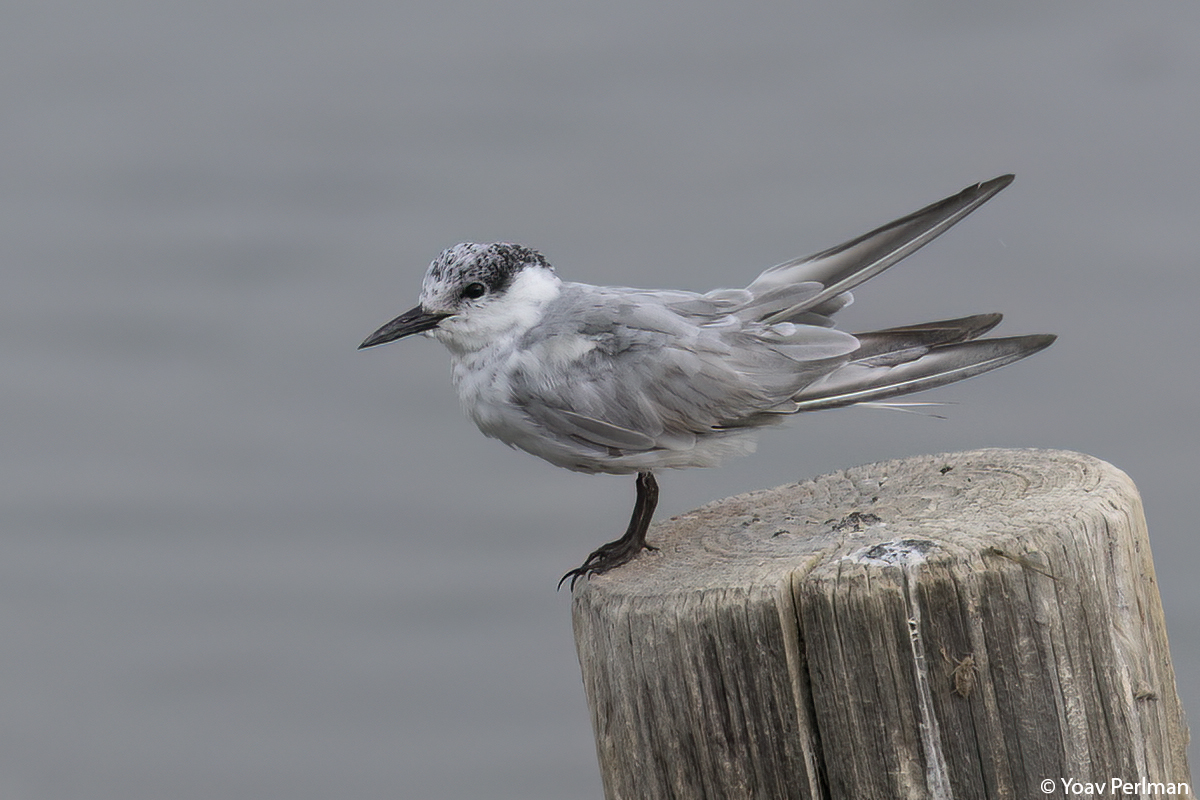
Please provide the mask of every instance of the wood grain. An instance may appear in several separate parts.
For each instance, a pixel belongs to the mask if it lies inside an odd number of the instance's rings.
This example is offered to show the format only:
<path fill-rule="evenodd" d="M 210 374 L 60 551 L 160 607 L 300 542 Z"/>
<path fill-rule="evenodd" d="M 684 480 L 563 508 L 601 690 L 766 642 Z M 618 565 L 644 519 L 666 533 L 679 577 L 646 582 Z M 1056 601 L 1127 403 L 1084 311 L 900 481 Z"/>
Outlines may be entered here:
<path fill-rule="evenodd" d="M 659 548 L 618 570 L 580 582 L 573 599 L 575 636 L 609 800 L 672 798 L 1023 798 L 1063 796 L 1041 790 L 1043 779 L 1191 782 L 1186 757 L 1187 732 L 1176 690 L 1144 517 L 1136 488 L 1125 474 L 1098 459 L 1065 451 L 981 450 L 874 464 L 716 502 L 653 527 L 649 541 Z"/>

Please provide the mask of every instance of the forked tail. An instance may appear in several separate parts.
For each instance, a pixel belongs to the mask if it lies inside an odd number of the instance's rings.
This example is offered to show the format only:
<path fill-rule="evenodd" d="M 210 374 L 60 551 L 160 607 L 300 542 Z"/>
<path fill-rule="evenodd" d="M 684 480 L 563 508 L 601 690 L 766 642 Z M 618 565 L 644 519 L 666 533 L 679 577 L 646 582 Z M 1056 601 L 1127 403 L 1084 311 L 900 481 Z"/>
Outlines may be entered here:
<path fill-rule="evenodd" d="M 862 346 L 854 359 L 806 387 L 794 397 L 798 412 L 840 407 L 867 401 L 876 401 L 933 388 L 968 378 L 1006 365 L 1043 350 L 1055 341 L 1055 335 L 1041 334 L 1002 338 L 976 339 L 1000 322 L 1000 314 L 986 314 L 969 317 L 857 334 Z"/>

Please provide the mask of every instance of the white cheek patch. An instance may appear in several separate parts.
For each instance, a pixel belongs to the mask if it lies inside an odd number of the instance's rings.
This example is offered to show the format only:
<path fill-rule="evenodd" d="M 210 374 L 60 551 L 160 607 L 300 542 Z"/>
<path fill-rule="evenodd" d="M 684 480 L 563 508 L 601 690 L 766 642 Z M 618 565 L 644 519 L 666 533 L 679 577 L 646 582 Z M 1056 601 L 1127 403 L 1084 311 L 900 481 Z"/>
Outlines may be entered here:
<path fill-rule="evenodd" d="M 439 327 L 438 338 L 454 351 L 474 351 L 493 346 L 521 335 L 539 322 L 544 306 L 561 292 L 561 283 L 551 270 L 538 267 L 527 267 L 519 272 L 505 291 L 470 302 L 466 302 L 452 311 L 453 315 L 445 319 Z"/>

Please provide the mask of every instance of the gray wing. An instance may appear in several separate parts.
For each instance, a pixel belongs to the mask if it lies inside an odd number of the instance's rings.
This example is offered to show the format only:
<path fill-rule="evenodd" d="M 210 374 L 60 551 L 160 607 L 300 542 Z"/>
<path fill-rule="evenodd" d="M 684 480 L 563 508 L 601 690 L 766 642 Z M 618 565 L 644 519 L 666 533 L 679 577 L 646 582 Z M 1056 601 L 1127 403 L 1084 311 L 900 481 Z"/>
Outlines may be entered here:
<path fill-rule="evenodd" d="M 719 290 L 702 295 L 687 292 L 610 289 L 569 283 L 521 345 L 524 354 L 509 383 L 512 401 L 546 433 L 571 442 L 622 453 L 692 448 L 697 437 L 771 422 L 781 415 L 881 399 L 953 382 L 1006 364 L 1049 346 L 1053 336 L 976 340 L 999 321 L 999 315 L 983 315 L 851 336 L 830 328 L 832 315 L 851 301 L 849 290 L 876 275 L 939 236 L 1009 184 L 1014 176 L 1007 175 L 982 183 L 836 247 L 768 269 L 743 290 Z"/>
<path fill-rule="evenodd" d="M 842 244 L 810 256 L 782 263 L 763 272 L 746 289 L 755 298 L 737 312 L 746 318 L 767 322 L 789 321 L 816 324 L 831 324 L 829 317 L 851 301 L 849 290 L 883 271 L 935 239 L 1011 183 L 1015 176 L 1009 174 L 969 187 L 961 192 Z"/>
<path fill-rule="evenodd" d="M 1023 336 L 970 340 L 932 347 L 924 346 L 907 348 L 877 356 L 856 359 L 838 368 L 806 387 L 794 397 L 799 412 L 842 407 L 868 401 L 877 401 L 937 387 L 968 378 L 996 369 L 1039 352 L 1052 344 L 1056 337 L 1047 333 Z"/>
<path fill-rule="evenodd" d="M 509 378 L 512 401 L 549 434 L 595 447 L 627 451 L 691 449 L 697 437 L 733 427 L 764 424 L 777 415 L 796 412 L 792 396 L 845 362 L 860 345 L 853 335 L 831 329 L 788 323 L 772 325 L 746 323 L 730 313 L 745 300 L 741 293 L 702 295 L 679 292 L 650 292 L 565 284 L 562 294 L 549 306 L 541 322 L 519 344 L 523 356 Z"/>

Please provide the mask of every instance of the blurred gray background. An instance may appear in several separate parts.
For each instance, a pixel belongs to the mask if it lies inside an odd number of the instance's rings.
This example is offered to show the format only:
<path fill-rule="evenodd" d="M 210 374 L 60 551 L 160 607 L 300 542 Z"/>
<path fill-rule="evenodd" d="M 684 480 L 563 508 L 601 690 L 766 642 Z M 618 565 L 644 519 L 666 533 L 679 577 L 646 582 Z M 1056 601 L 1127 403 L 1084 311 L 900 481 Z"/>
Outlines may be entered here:
<path fill-rule="evenodd" d="M 947 421 L 861 408 L 807 416 L 765 438 L 757 455 L 714 470 L 664 474 L 660 514 L 874 460 L 983 446 L 1069 447 L 1109 460 L 1133 475 L 1144 496 L 1184 705 L 1200 714 L 1200 589 L 1194 516 L 1200 227 L 1200 5 L 1179 2 L 879 3 L 444 1 L 440 3 L 14 0 L 0 14 L 0 248 L 4 270 L 0 613 L 0 798 L 24 799 L 599 798 L 601 789 L 560 575 L 623 529 L 633 498 L 632 479 L 569 474 L 482 437 L 459 412 L 441 347 L 425 339 L 356 354 L 365 335 L 415 303 L 425 265 L 444 247 L 463 240 L 514 240 L 542 249 L 566 279 L 650 287 L 743 286 L 765 266 L 838 243 L 980 180 L 1013 170 L 1016 183 L 945 237 L 861 290 L 843 324 L 856 330 L 1004 310 L 1003 333 L 1058 332 L 1061 341 L 1032 360 L 923 398 L 953 401 Z"/>

